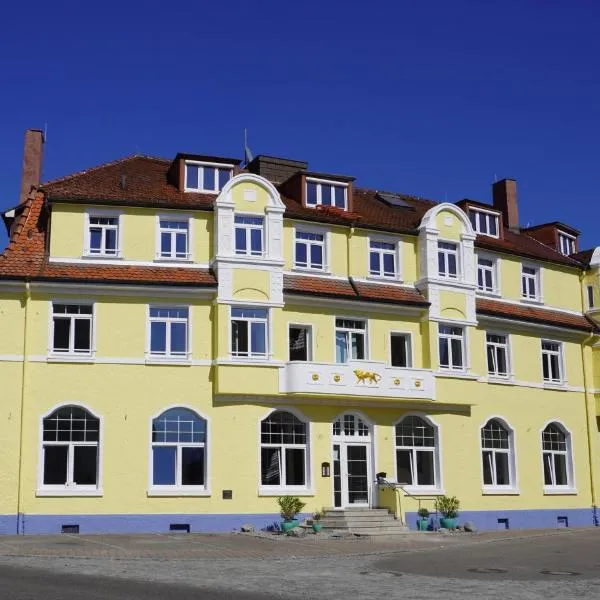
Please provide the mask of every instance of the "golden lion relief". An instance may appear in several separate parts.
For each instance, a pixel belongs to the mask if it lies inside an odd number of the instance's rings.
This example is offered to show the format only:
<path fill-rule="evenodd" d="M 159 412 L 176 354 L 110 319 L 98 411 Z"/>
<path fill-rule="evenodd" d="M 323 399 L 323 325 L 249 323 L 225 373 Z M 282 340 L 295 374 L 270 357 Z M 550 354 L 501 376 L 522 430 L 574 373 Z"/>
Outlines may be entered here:
<path fill-rule="evenodd" d="M 377 384 L 381 380 L 381 376 L 374 372 L 369 371 L 365 371 L 358 369 L 353 371 L 357 378 L 357 383 L 365 383 L 367 380 L 369 384 L 373 383 Z"/>

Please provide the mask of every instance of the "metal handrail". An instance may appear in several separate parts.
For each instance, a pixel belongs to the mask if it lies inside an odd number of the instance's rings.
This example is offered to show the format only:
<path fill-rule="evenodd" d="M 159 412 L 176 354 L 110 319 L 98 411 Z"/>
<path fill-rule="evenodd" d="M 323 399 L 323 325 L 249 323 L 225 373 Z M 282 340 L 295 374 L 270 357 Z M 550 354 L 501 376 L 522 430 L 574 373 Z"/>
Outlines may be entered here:
<path fill-rule="evenodd" d="M 417 500 L 419 511 L 421 508 L 421 502 L 426 500 L 430 501 L 432 497 L 431 495 L 424 496 L 418 494 L 414 494 L 405 489 L 404 485 L 393 481 L 390 481 L 382 477 L 376 480 L 377 486 L 386 487 L 395 491 L 396 503 L 396 512 L 402 524 L 406 524 L 404 508 L 402 500 L 402 496 L 399 492 L 401 489 L 405 496 Z M 434 510 L 432 512 L 436 523 L 439 519 L 435 501 L 434 499 Z M 433 495 L 435 499 L 441 495 Z"/>

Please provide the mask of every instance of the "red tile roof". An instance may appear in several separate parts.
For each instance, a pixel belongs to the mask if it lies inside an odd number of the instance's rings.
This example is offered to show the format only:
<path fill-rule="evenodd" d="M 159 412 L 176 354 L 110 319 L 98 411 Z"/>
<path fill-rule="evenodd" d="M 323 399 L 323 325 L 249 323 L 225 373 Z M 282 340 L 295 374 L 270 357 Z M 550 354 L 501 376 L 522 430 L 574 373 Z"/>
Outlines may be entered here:
<path fill-rule="evenodd" d="M 476 310 L 478 314 L 488 315 L 498 317 L 533 323 L 549 325 L 564 328 L 581 330 L 591 332 L 596 328 L 585 316 L 566 313 L 564 312 L 529 306 L 511 304 L 499 301 L 478 298 L 476 301 Z"/>

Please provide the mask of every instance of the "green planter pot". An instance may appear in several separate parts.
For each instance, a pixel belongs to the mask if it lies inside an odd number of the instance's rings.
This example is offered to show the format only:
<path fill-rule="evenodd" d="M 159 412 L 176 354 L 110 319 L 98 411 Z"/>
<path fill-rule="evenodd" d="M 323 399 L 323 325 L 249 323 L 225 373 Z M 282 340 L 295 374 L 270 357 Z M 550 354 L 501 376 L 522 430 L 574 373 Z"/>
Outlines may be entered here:
<path fill-rule="evenodd" d="M 419 532 L 420 531 L 427 531 L 429 526 L 429 519 L 421 518 L 423 519 L 418 519 L 417 523 Z"/>
<path fill-rule="evenodd" d="M 294 520 L 290 520 L 282 521 L 280 525 L 281 529 L 282 532 L 286 533 L 290 531 L 299 525 L 299 521 L 296 519 L 292 519 Z"/>
<path fill-rule="evenodd" d="M 312 524 L 312 528 L 315 533 L 317 533 L 321 531 L 322 527 L 322 523 L 320 522 L 313 522 Z"/>
<path fill-rule="evenodd" d="M 440 526 L 447 529 L 452 530 L 456 529 L 457 522 L 457 518 L 446 518 L 442 517 L 441 519 L 440 517 Z"/>

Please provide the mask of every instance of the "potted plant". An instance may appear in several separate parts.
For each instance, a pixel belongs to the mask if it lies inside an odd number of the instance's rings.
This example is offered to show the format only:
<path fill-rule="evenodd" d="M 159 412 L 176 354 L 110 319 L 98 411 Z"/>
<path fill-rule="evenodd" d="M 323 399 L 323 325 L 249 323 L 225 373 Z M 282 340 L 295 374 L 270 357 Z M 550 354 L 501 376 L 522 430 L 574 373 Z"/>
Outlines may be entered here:
<path fill-rule="evenodd" d="M 430 513 L 427 508 L 419 508 L 418 513 L 419 518 L 417 522 L 419 532 L 420 531 L 427 531 L 429 524 L 429 519 Z"/>
<path fill-rule="evenodd" d="M 283 520 L 281 523 L 281 530 L 286 533 L 292 529 L 298 526 L 299 522 L 296 518 L 296 515 L 304 508 L 305 503 L 295 496 L 282 496 L 277 498 L 277 502 L 279 506 L 281 516 Z"/>
<path fill-rule="evenodd" d="M 447 496 L 441 496 L 436 499 L 436 509 L 442 516 L 440 523 L 441 527 L 452 530 L 456 529 L 456 522 L 460 505 L 459 500 L 454 496 L 451 497 Z"/>
<path fill-rule="evenodd" d="M 321 521 L 323 517 L 323 511 L 317 511 L 313 514 L 312 521 L 313 519 L 312 528 L 315 533 L 316 533 L 320 532 L 322 528 L 322 524 Z"/>

